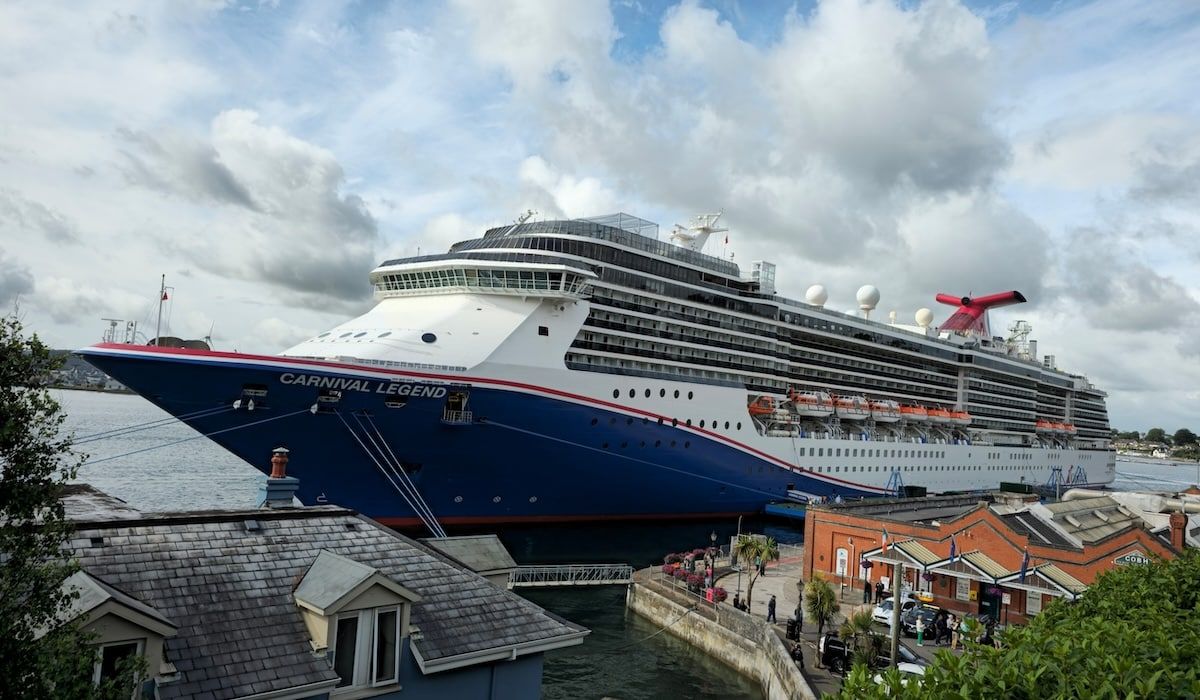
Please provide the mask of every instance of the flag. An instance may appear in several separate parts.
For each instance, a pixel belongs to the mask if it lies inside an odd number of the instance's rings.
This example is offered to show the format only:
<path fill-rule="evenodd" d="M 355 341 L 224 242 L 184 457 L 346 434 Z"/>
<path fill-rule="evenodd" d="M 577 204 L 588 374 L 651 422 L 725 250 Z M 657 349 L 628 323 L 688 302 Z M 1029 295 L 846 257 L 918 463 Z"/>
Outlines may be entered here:
<path fill-rule="evenodd" d="M 1021 563 L 1019 577 L 1019 582 L 1024 583 L 1026 576 L 1028 566 L 1029 558 L 1027 548 L 1023 554 L 1023 558 Z"/>
<path fill-rule="evenodd" d="M 885 527 L 882 532 L 882 552 L 886 553 L 888 549 L 888 542 L 889 536 Z"/>
<path fill-rule="evenodd" d="M 164 301 L 168 300 L 168 294 L 164 289 L 161 296 L 161 300 Z"/>
<path fill-rule="evenodd" d="M 950 553 L 949 557 L 950 563 L 954 563 L 957 555 L 956 542 L 953 535 L 951 539 L 950 549 Z"/>

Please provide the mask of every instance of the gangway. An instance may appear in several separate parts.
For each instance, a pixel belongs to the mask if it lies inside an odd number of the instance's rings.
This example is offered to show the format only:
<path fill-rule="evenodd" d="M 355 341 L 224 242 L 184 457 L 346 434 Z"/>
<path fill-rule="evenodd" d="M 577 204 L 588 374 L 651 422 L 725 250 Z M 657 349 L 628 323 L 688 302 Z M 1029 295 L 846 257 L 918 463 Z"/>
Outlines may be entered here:
<path fill-rule="evenodd" d="M 509 587 L 544 587 L 615 585 L 629 584 L 632 580 L 633 566 L 625 564 L 561 564 L 559 565 L 535 565 L 519 566 L 510 574 Z"/>

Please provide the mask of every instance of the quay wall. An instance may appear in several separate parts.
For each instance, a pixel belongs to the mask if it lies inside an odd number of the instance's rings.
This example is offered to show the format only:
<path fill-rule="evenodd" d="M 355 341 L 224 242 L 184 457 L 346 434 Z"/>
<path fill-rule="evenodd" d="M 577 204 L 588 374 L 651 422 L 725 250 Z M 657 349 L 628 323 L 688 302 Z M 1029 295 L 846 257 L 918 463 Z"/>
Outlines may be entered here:
<path fill-rule="evenodd" d="M 815 695 L 801 672 L 791 658 L 785 645 L 767 624 L 726 605 L 701 609 L 688 613 L 689 608 L 657 592 L 647 585 L 634 582 L 627 589 L 627 608 L 665 628 L 668 632 L 684 640 L 747 677 L 758 681 L 767 700 L 815 699 Z"/>

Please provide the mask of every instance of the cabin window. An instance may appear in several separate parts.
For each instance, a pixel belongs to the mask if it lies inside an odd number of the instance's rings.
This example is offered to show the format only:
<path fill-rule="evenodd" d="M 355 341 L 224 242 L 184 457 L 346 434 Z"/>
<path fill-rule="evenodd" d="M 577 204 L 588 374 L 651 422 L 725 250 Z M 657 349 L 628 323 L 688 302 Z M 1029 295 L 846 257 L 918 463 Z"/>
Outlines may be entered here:
<path fill-rule="evenodd" d="M 538 336 L 549 336 L 549 330 L 547 326 L 538 326 Z"/>

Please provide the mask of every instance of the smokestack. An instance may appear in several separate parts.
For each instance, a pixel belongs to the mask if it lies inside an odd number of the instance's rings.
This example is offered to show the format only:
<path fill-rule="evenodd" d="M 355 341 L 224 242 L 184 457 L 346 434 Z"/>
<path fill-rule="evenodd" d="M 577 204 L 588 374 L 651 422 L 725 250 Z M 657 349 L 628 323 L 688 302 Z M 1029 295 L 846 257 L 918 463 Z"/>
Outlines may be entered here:
<path fill-rule="evenodd" d="M 1186 531 L 1188 522 L 1188 518 L 1184 513 L 1176 511 L 1171 513 L 1169 517 L 1170 535 L 1171 544 L 1178 552 L 1183 552 L 1186 547 Z"/>
<path fill-rule="evenodd" d="M 264 485 L 260 488 L 261 506 L 268 508 L 289 508 L 294 506 L 295 495 L 298 490 L 299 479 L 285 475 L 289 457 L 289 450 L 284 447 L 277 447 L 272 451 L 270 475 Z"/>

